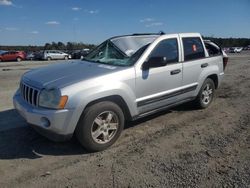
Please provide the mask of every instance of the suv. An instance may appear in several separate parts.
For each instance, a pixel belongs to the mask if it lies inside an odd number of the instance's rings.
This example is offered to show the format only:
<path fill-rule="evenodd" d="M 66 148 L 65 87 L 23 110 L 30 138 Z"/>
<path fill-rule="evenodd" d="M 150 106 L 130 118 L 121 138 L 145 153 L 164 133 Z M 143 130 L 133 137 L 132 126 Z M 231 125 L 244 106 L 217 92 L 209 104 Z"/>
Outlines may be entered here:
<path fill-rule="evenodd" d="M 71 55 L 68 54 L 58 50 L 45 50 L 42 54 L 42 59 L 50 61 L 50 60 L 54 60 L 63 59 L 67 60 L 71 58 Z"/>
<path fill-rule="evenodd" d="M 21 51 L 9 51 L 2 53 L 0 56 L 0 62 L 3 61 L 17 61 L 19 62 L 26 59 L 26 55 L 25 52 Z"/>
<path fill-rule="evenodd" d="M 207 41 L 207 47 L 212 51 L 210 56 L 199 33 L 184 33 L 182 34 L 138 34 L 114 37 L 107 40 L 98 46 L 82 60 L 54 65 L 29 71 L 22 76 L 19 88 L 14 96 L 14 106 L 23 117 L 37 130 L 42 134 L 53 140 L 70 138 L 75 133 L 81 144 L 89 151 L 100 151 L 110 146 L 117 140 L 123 129 L 125 120 L 134 120 L 148 115 L 192 100 L 199 108 L 207 108 L 213 100 L 215 91 L 219 86 L 223 76 L 226 63 L 223 63 L 223 51 L 215 44 Z"/>

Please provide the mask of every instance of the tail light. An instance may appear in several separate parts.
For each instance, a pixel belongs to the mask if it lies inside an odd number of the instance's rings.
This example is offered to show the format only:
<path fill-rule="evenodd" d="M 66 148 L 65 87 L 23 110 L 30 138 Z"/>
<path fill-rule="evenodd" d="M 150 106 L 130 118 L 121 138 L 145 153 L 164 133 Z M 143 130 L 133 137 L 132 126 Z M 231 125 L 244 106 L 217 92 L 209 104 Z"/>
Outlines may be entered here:
<path fill-rule="evenodd" d="M 226 67 L 228 62 L 228 57 L 223 57 L 223 69 L 224 71 Z"/>

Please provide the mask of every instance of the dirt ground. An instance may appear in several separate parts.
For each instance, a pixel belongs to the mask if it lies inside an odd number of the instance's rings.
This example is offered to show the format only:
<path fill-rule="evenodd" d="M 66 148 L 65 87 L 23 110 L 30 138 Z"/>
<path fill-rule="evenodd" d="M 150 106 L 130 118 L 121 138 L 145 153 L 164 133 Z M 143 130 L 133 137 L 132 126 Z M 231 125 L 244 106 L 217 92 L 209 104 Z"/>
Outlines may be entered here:
<path fill-rule="evenodd" d="M 12 97 L 17 87 L 21 75 L 31 68 L 43 66 L 49 63 L 45 62 L 0 63 L 0 187 L 250 187 L 250 66 L 250 53 L 245 52 L 240 54 L 230 54 L 230 59 L 222 85 L 216 92 L 216 97 L 213 103 L 207 110 L 196 110 L 189 103 L 148 117 L 135 122 L 128 122 L 119 140 L 108 150 L 97 153 L 87 153 L 74 138 L 70 142 L 56 143 L 49 141 L 38 134 L 26 124 L 24 120 L 17 114 L 12 105 Z"/>

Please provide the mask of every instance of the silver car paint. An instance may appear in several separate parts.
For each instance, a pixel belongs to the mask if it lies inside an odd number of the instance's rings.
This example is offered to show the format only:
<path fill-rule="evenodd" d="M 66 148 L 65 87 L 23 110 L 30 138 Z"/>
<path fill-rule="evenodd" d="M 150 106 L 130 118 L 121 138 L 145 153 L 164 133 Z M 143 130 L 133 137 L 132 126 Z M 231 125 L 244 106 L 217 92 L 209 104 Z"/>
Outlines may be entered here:
<path fill-rule="evenodd" d="M 145 99 L 152 98 L 158 95 L 162 95 L 162 92 L 166 92 L 172 90 L 176 88 L 180 88 L 182 84 L 182 73 L 174 75 L 171 75 L 170 72 L 171 70 L 180 69 L 182 70 L 182 64 L 180 63 L 171 64 L 164 67 L 153 68 L 148 70 L 142 70 L 141 67 L 151 52 L 157 45 L 157 44 L 163 40 L 171 38 L 176 38 L 178 42 L 178 47 L 180 44 L 179 38 L 177 34 L 171 34 L 173 35 L 168 35 L 162 36 L 157 39 L 150 45 L 136 65 L 136 90 L 137 102 L 142 100 Z M 149 104 L 138 109 L 140 113 L 146 112 L 146 111 L 154 109 L 156 107 L 155 104 Z M 176 96 L 163 101 L 162 100 L 162 105 L 167 105 L 172 102 L 178 100 L 179 96 Z M 180 58 L 180 53 L 179 54 L 179 60 Z M 179 51 L 180 51 L 180 47 L 179 46 Z"/>
<path fill-rule="evenodd" d="M 88 80 L 100 76 L 114 72 L 116 72 L 125 68 L 126 67 L 123 67 L 105 66 L 96 63 L 92 63 L 84 61 L 73 61 L 69 63 L 68 62 L 62 63 L 61 62 L 56 64 L 44 67 L 30 71 L 25 74 L 24 75 L 22 79 L 28 79 L 32 81 L 30 82 L 41 83 L 37 85 L 41 88 L 51 88 L 55 87 L 59 88 L 63 88 L 67 86 L 78 82 L 84 80 Z"/>
<path fill-rule="evenodd" d="M 206 51 L 206 58 L 194 61 L 187 62 L 183 62 L 183 52 L 182 48 L 181 37 L 190 36 L 201 37 L 200 34 L 194 33 L 189 34 L 183 34 L 161 35 L 152 43 L 142 55 L 134 66 L 128 67 L 124 67 L 112 66 L 80 61 L 51 66 L 28 72 L 21 78 L 29 84 L 33 84 L 40 88 L 60 88 L 62 95 L 68 95 L 69 98 L 64 110 L 46 110 L 42 108 L 34 107 L 24 103 L 18 90 L 14 97 L 14 104 L 20 113 L 28 122 L 57 133 L 67 135 L 72 134 L 83 111 L 90 102 L 113 95 L 119 96 L 124 100 L 128 107 L 130 114 L 133 117 L 157 107 L 162 104 L 166 105 L 188 97 L 193 97 L 197 95 L 202 84 L 208 76 L 214 74 L 218 76 L 220 82 L 223 72 L 222 56 L 213 57 L 209 57 Z M 148 71 L 143 71 L 141 68 L 148 56 L 158 43 L 163 40 L 169 38 L 177 38 L 179 47 L 179 63 L 157 68 L 153 68 Z M 188 88 L 187 87 L 197 85 L 197 89 L 165 100 L 141 107 L 137 107 L 137 102 L 152 98 L 156 96 L 160 96 L 173 91 Z M 41 121 L 41 117 L 47 117 L 51 122 L 51 127 L 43 127 Z M 173 76 L 168 73 L 175 69 L 181 69 L 181 73 Z M 200 64 L 207 62 L 210 65 L 205 69 L 201 69 Z M 65 114 L 58 118 L 57 114 Z M 64 112 L 69 110 L 69 114 Z"/>

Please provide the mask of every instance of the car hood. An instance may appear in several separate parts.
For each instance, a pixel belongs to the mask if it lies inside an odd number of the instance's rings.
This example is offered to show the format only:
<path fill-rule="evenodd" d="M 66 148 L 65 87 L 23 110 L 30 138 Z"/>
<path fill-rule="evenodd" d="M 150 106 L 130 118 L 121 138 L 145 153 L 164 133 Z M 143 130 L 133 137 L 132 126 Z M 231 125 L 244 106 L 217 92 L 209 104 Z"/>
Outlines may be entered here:
<path fill-rule="evenodd" d="M 93 63 L 85 61 L 73 61 L 71 62 L 59 63 L 54 65 L 50 65 L 42 68 L 34 69 L 30 71 L 23 75 L 22 80 L 25 83 L 37 88 L 54 88 L 52 87 L 62 88 L 77 82 L 94 78 L 115 72 L 125 69 L 127 68 L 125 67 L 121 67 L 102 64 L 97 63 Z"/>

